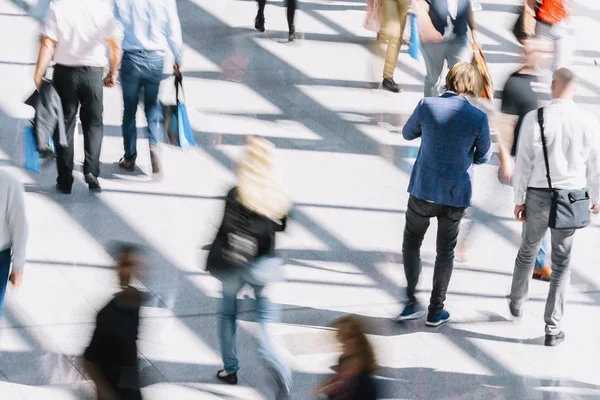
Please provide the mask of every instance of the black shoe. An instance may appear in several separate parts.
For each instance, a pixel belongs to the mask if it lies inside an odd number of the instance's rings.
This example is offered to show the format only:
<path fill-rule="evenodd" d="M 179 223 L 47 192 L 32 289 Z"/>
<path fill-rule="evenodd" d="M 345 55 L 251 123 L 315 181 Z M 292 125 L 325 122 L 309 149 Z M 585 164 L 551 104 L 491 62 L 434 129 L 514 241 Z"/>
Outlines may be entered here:
<path fill-rule="evenodd" d="M 63 186 L 58 183 L 56 185 L 57 192 L 58 191 L 63 194 L 67 194 L 68 195 L 72 193 L 72 189 L 71 187 L 67 187 Z"/>
<path fill-rule="evenodd" d="M 260 32 L 265 32 L 265 20 L 264 16 L 257 16 L 255 19 L 255 29 Z"/>
<path fill-rule="evenodd" d="M 396 93 L 400 92 L 400 90 L 399 86 L 395 83 L 393 79 L 387 79 L 387 78 L 383 80 L 382 85 L 383 88 L 392 92 Z"/>
<path fill-rule="evenodd" d="M 85 175 L 85 181 L 88 185 L 90 191 L 99 192 L 101 191 L 101 187 L 99 181 L 93 174 L 89 173 Z"/>
<path fill-rule="evenodd" d="M 295 26 L 293 25 L 292 24 L 289 28 L 289 42 L 293 42 L 296 38 L 295 31 Z"/>
<path fill-rule="evenodd" d="M 236 385 L 238 382 L 237 373 L 227 373 L 225 369 L 218 371 L 217 375 L 217 379 L 218 379 L 228 384 L 232 385 Z"/>
<path fill-rule="evenodd" d="M 545 340 L 545 346 L 548 346 L 553 347 L 558 345 L 564 341 L 565 340 L 565 336 L 563 332 L 562 331 L 555 335 L 546 335 Z"/>

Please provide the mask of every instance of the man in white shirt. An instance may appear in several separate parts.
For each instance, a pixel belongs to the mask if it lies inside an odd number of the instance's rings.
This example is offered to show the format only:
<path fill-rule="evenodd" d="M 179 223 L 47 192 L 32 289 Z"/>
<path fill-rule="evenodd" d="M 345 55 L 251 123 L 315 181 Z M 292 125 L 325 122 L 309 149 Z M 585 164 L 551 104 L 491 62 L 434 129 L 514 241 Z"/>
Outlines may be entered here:
<path fill-rule="evenodd" d="M 124 145 L 124 156 L 119 162 L 119 166 L 128 171 L 136 171 L 137 139 L 136 114 L 141 93 L 143 92 L 143 101 L 148 126 L 147 130 L 150 149 L 150 157 L 153 174 L 161 173 L 161 168 L 157 145 L 160 139 L 162 110 L 158 100 L 159 85 L 163 77 L 163 67 L 165 52 L 170 49 L 174 57 L 174 72 L 179 76 L 183 49 L 182 32 L 175 0 L 162 1 L 148 0 L 115 0 L 115 15 L 124 28 L 123 49 L 124 53 L 120 73 L 120 81 L 123 93 L 124 108 L 122 130 Z"/>
<path fill-rule="evenodd" d="M 0 171 L 0 209 L 5 211 L 2 221 L 0 221 L 0 315 L 2 312 L 2 307 L 8 281 L 17 286 L 21 284 L 26 257 L 25 255 L 28 232 L 28 228 L 25 214 L 23 185 L 11 175 L 3 171 Z M 12 259 L 12 272 L 11 269 L 11 257 Z"/>
<path fill-rule="evenodd" d="M 65 119 L 68 147 L 57 147 L 57 189 L 64 194 L 70 194 L 73 182 L 74 136 L 76 125 L 76 115 L 81 104 L 80 117 L 83 129 L 85 154 L 84 169 L 85 180 L 91 191 L 101 191 L 98 180 L 100 165 L 100 158 L 103 136 L 103 86 L 112 87 L 116 84 L 116 75 L 121 56 L 120 45 L 121 30 L 110 6 L 104 0 L 62 0 L 52 3 L 42 29 L 42 39 L 34 79 L 37 88 L 39 89 L 49 63 L 53 58 L 55 63 L 53 79 L 53 83 L 61 99 Z M 108 43 L 110 62 L 108 75 L 103 79 L 104 68 L 107 64 L 105 48 Z"/>
<path fill-rule="evenodd" d="M 576 106 L 573 100 L 576 87 L 574 74 L 569 70 L 562 67 L 554 73 L 552 85 L 552 101 L 544 109 L 544 134 L 547 144 L 550 175 L 555 189 L 581 189 L 588 186 L 591 199 L 592 212 L 596 214 L 600 211 L 600 124 L 594 116 Z M 548 228 L 551 202 L 551 195 L 547 179 L 540 131 L 536 109 L 526 115 L 521 126 L 513 182 L 515 193 L 515 218 L 523 223 L 522 242 L 515 263 L 510 299 L 510 312 L 516 318 L 521 316 L 524 302 L 528 294 L 528 287 L 536 256 Z M 565 336 L 560 327 L 567 288 L 570 280 L 570 256 L 575 230 L 565 230 L 551 229 L 553 270 L 545 311 L 546 333 L 545 346 L 555 346 L 561 343 Z"/>

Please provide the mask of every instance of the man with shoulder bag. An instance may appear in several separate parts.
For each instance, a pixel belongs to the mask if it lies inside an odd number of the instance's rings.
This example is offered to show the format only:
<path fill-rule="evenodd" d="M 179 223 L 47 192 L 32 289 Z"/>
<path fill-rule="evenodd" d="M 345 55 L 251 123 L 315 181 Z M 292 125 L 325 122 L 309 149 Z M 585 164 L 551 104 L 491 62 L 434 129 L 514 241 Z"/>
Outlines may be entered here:
<path fill-rule="evenodd" d="M 576 106 L 573 100 L 576 87 L 574 74 L 565 67 L 554 72 L 552 84 L 552 101 L 544 108 L 530 112 L 523 121 L 519 137 L 513 184 L 515 192 L 515 218 L 523 223 L 522 242 L 515 263 L 510 299 L 510 312 L 516 318 L 521 317 L 523 305 L 528 294 L 529 281 L 542 240 L 549 227 L 551 231 L 553 271 L 545 311 L 546 333 L 545 346 L 555 346 L 561 343 L 565 337 L 560 325 L 563 314 L 566 293 L 570 278 L 570 262 L 572 245 L 576 230 L 583 228 L 590 223 L 590 213 L 600 213 L 600 124 L 597 118 Z"/>

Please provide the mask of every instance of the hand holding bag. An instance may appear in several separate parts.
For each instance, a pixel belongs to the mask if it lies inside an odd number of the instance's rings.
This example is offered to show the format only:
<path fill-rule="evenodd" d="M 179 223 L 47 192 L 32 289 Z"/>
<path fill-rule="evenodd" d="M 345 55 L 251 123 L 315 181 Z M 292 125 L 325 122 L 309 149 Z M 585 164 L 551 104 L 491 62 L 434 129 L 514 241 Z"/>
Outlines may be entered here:
<path fill-rule="evenodd" d="M 551 207 L 549 221 L 549 227 L 553 229 L 562 229 L 566 230 L 583 228 L 589 225 L 591 218 L 589 190 L 586 188 L 578 190 L 560 189 L 553 188 L 550 173 L 548 153 L 544 129 L 544 108 L 538 109 L 538 121 L 540 128 L 545 165 L 547 174 L 546 176 L 551 194 Z"/>

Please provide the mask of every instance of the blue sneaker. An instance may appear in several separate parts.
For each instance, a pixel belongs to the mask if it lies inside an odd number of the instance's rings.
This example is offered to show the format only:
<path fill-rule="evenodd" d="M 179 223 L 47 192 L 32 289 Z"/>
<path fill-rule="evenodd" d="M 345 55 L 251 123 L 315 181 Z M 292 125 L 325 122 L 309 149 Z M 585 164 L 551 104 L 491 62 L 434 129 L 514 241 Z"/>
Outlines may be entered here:
<path fill-rule="evenodd" d="M 397 316 L 393 321 L 398 322 L 409 320 L 413 320 L 421 318 L 422 314 L 421 308 L 418 303 L 408 303 L 405 307 L 402 313 Z"/>
<path fill-rule="evenodd" d="M 426 325 L 432 327 L 436 327 L 441 325 L 449 321 L 450 319 L 450 314 L 445 310 L 442 311 L 442 312 L 436 315 L 428 314 L 427 318 Z"/>

